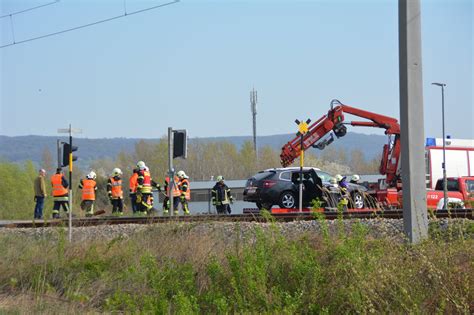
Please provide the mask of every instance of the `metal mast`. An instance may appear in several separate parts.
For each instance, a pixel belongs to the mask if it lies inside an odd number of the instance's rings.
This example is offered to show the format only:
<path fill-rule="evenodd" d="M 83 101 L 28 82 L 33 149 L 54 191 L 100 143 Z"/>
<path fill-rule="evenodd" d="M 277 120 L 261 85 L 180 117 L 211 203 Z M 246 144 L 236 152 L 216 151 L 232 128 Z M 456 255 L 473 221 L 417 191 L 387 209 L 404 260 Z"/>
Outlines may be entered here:
<path fill-rule="evenodd" d="M 256 125 L 257 105 L 257 90 L 256 92 L 253 88 L 251 92 L 250 91 L 250 96 L 251 110 L 253 118 L 253 140 L 255 155 L 258 156 L 257 149 L 256 130 Z"/>

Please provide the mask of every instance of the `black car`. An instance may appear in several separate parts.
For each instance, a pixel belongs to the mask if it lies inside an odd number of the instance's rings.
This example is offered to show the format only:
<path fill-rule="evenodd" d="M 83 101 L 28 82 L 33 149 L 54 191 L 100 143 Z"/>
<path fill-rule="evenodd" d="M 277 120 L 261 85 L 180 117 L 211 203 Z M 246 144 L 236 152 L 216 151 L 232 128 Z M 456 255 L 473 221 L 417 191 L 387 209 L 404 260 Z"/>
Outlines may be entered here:
<path fill-rule="evenodd" d="M 261 171 L 248 179 L 243 194 L 243 201 L 255 202 L 258 208 L 270 209 L 273 205 L 277 205 L 281 208 L 293 208 L 298 206 L 299 202 L 299 187 L 300 167 L 291 167 L 289 168 L 277 168 Z M 307 207 L 311 205 L 311 201 L 317 197 L 316 187 L 321 186 L 327 188 L 331 186 L 330 181 L 333 177 L 331 174 L 324 172 L 317 168 L 303 167 L 304 184 L 303 197 L 303 206 Z M 367 190 L 364 186 L 356 184 L 348 183 L 348 189 L 351 195 L 350 201 L 351 203 L 350 207 L 360 209 L 365 207 L 365 203 L 364 194 Z"/>

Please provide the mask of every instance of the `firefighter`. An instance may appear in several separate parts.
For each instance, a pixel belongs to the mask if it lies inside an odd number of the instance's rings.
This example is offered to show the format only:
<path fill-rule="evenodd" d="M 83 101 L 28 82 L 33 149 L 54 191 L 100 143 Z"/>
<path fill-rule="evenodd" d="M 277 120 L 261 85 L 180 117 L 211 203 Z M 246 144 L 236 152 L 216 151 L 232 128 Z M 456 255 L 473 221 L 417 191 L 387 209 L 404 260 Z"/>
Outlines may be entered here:
<path fill-rule="evenodd" d="M 112 205 L 112 214 L 119 215 L 119 216 L 123 215 L 123 197 L 122 180 L 121 175 L 122 177 L 122 171 L 118 168 L 114 168 L 112 172 L 112 176 L 108 180 L 107 186 L 108 196 L 110 201 Z"/>
<path fill-rule="evenodd" d="M 97 188 L 96 179 L 96 173 L 92 171 L 88 174 L 87 174 L 85 179 L 80 179 L 79 189 L 82 189 L 82 200 L 80 205 L 82 210 L 86 212 L 86 217 L 91 217 L 94 213 L 94 203 L 96 195 Z"/>
<path fill-rule="evenodd" d="M 134 167 L 133 172 L 133 173 L 129 180 L 129 194 L 131 201 L 132 210 L 133 214 L 136 214 L 138 210 L 138 205 L 136 201 L 137 196 L 136 195 L 137 188 L 138 184 L 138 181 L 137 183 L 139 169 Z"/>
<path fill-rule="evenodd" d="M 153 181 L 149 169 L 142 160 L 137 163 L 137 167 L 139 168 L 137 180 L 137 196 L 138 212 L 142 214 L 148 214 L 157 210 L 153 206 L 153 199 L 152 188 L 155 187 L 160 191 L 161 190 L 159 184 Z"/>
<path fill-rule="evenodd" d="M 349 201 L 349 197 L 350 197 L 348 189 L 348 185 L 346 181 L 346 177 L 339 174 L 338 173 L 335 177 L 339 187 L 340 188 L 341 198 L 339 202 L 338 206 L 342 207 L 342 211 L 347 211 Z"/>
<path fill-rule="evenodd" d="M 166 176 L 165 179 L 164 190 L 166 194 L 166 195 L 163 201 L 163 215 L 168 215 L 169 213 L 170 204 L 169 197 L 169 176 Z M 174 177 L 173 190 L 173 194 L 174 200 L 179 198 L 180 194 L 180 191 L 177 185 L 178 179 L 175 175 Z"/>
<path fill-rule="evenodd" d="M 358 184 L 359 180 L 360 180 L 360 176 L 356 174 L 354 174 L 351 178 L 350 183 L 353 184 Z"/>
<path fill-rule="evenodd" d="M 189 178 L 185 173 L 185 172 L 181 170 L 177 172 L 178 182 L 177 186 L 179 190 L 180 194 L 180 198 L 174 198 L 174 213 L 176 216 L 179 212 L 178 211 L 179 202 L 182 206 L 182 209 L 185 215 L 189 215 L 190 214 L 188 206 L 188 202 L 190 199 L 190 192 L 191 192 L 188 178 Z"/>
<path fill-rule="evenodd" d="M 69 211 L 69 207 L 68 202 L 69 200 L 68 195 L 69 191 L 68 188 L 69 184 L 62 171 L 62 168 L 57 168 L 56 174 L 51 177 L 52 191 L 53 198 L 54 202 L 52 214 L 53 218 L 60 218 L 60 208 L 61 206 L 66 213 L 70 212 Z"/>
<path fill-rule="evenodd" d="M 211 199 L 213 206 L 216 206 L 217 214 L 231 214 L 231 209 L 230 204 L 234 203 L 233 202 L 233 198 L 230 190 L 228 186 L 224 182 L 224 177 L 220 175 L 217 177 L 217 181 L 213 188 L 211 192 L 212 197 Z"/>

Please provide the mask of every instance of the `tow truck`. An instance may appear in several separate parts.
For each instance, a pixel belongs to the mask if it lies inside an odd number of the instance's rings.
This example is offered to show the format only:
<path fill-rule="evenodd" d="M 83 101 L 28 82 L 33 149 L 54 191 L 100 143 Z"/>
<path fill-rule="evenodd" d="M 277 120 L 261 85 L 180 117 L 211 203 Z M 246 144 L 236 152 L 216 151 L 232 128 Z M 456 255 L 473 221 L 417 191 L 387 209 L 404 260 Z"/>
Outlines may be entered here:
<path fill-rule="evenodd" d="M 400 150 L 401 146 L 400 131 L 400 126 L 397 119 L 353 107 L 343 104 L 338 100 L 332 100 L 328 113 L 309 125 L 308 132 L 302 137 L 298 136 L 293 139 L 283 146 L 280 156 L 282 166 L 286 167 L 293 163 L 296 158 L 300 156 L 301 149 L 304 151 L 310 148 L 316 148 L 322 150 L 336 139 L 333 137 L 340 138 L 346 135 L 347 129 L 346 125 L 368 127 L 372 127 L 385 129 L 385 133 L 388 137 L 388 142 L 383 146 L 382 157 L 379 169 L 379 173 L 385 176 L 385 180 L 379 181 L 378 186 L 372 191 L 368 192 L 377 202 L 377 207 L 382 208 L 400 208 L 402 203 L 402 185 L 400 171 Z M 460 198 L 464 201 L 473 197 L 470 191 L 466 190 L 460 192 L 448 191 L 448 197 L 453 198 Z M 434 199 L 439 200 L 439 193 L 428 189 L 427 194 L 428 207 L 433 208 Z M 367 120 L 365 121 L 345 121 L 344 114 L 350 114 Z M 466 184 L 460 184 L 459 187 L 467 187 Z"/>

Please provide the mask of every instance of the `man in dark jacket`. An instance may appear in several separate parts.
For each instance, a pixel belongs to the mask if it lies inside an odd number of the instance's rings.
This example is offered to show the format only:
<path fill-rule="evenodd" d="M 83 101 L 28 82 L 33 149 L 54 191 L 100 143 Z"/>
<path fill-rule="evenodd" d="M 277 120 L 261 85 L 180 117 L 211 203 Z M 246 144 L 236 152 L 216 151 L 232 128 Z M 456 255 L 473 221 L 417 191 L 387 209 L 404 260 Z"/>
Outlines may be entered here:
<path fill-rule="evenodd" d="M 233 198 L 230 191 L 229 187 L 225 184 L 223 176 L 219 175 L 217 178 L 217 181 L 211 192 L 212 198 L 211 198 L 213 206 L 216 206 L 217 212 L 219 214 L 230 214 L 231 212 L 230 204 L 233 203 Z"/>

